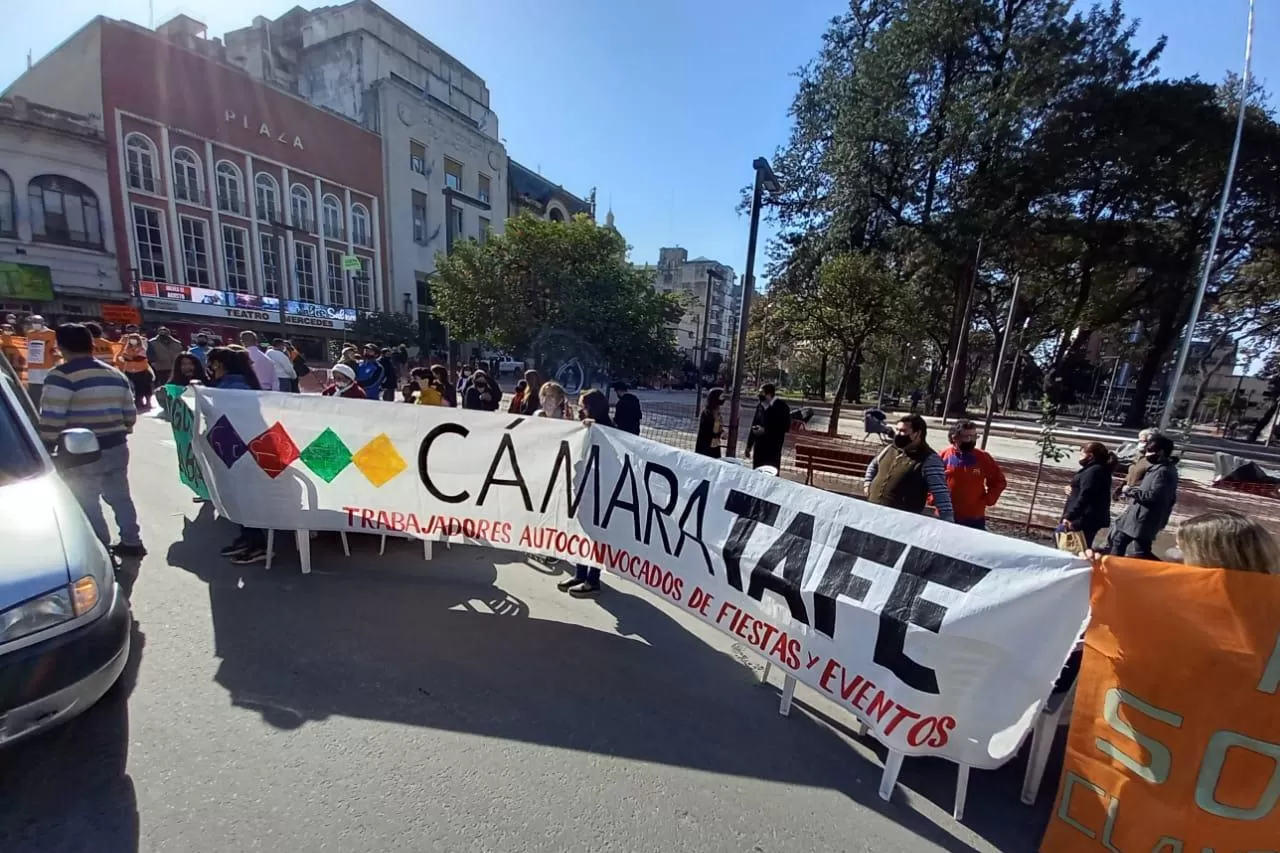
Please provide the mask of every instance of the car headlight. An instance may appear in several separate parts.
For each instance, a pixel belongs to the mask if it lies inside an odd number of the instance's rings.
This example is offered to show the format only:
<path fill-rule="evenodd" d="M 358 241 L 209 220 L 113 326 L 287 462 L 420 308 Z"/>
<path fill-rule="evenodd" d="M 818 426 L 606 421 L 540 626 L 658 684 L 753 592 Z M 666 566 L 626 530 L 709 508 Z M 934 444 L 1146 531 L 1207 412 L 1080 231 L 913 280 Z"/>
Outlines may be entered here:
<path fill-rule="evenodd" d="M 99 596 L 96 580 L 86 575 L 75 582 L 13 607 L 0 613 L 0 644 L 49 628 L 88 612 L 97 604 Z"/>

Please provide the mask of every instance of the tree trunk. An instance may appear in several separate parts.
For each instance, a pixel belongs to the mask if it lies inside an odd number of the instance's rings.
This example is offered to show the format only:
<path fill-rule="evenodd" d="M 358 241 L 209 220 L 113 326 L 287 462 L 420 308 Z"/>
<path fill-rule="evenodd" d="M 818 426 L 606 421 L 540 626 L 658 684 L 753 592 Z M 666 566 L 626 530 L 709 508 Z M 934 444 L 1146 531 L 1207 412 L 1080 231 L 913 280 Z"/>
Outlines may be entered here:
<path fill-rule="evenodd" d="M 1138 428 L 1145 426 L 1147 402 L 1157 373 L 1167 357 L 1180 327 L 1174 320 L 1181 315 L 1179 300 L 1173 300 L 1173 308 L 1163 310 L 1157 320 L 1158 324 L 1154 338 L 1141 366 L 1136 380 L 1134 394 L 1124 422 L 1125 427 Z"/>
<path fill-rule="evenodd" d="M 855 361 L 849 368 L 846 384 L 845 396 L 846 402 L 855 403 L 861 403 L 861 365 Z"/>
<path fill-rule="evenodd" d="M 832 408 L 827 431 L 828 436 L 837 437 L 839 423 L 846 390 L 853 366 L 853 355 L 845 354 L 842 359 L 841 366 L 841 378 L 832 402 Z"/>
<path fill-rule="evenodd" d="M 1251 429 L 1247 440 L 1251 443 L 1257 442 L 1261 435 L 1263 430 L 1267 429 L 1276 415 L 1278 401 L 1273 400 Z"/>

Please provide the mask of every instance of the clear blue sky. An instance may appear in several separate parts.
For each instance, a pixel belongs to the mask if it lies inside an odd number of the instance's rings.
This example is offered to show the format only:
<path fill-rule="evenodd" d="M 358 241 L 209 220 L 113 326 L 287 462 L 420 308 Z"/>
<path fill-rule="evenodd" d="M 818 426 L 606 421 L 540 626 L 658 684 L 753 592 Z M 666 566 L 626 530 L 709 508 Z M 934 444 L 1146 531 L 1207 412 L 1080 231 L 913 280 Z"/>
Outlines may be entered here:
<path fill-rule="evenodd" d="M 827 20 L 845 5 L 839 0 L 504 0 L 480 4 L 431 0 L 384 0 L 383 5 L 486 79 L 510 155 L 582 196 L 596 186 L 602 211 L 612 203 L 620 230 L 634 247 L 633 261 L 656 261 L 658 247 L 676 244 L 744 271 L 747 220 L 735 211 L 740 188 L 750 181 L 753 157 L 771 154 L 788 136 L 787 110 L 796 85 L 792 73 L 816 52 Z M 1125 0 L 1126 13 L 1143 21 L 1139 43 L 1146 44 L 1163 32 L 1171 40 L 1161 67 L 1171 77 L 1198 74 L 1211 81 L 1242 67 L 1247 0 Z M 96 13 L 147 24 L 148 0 L 63 0 L 59 3 L 7 0 L 0 35 L 0 89 L 21 72 L 29 49 L 38 59 Z M 191 0 L 181 5 L 154 0 L 157 23 L 181 11 L 206 22 L 212 36 L 247 25 L 257 13 L 274 17 L 298 4 L 293 0 Z M 1280 86 L 1280 6 L 1273 0 L 1260 0 L 1256 33 L 1255 73 L 1273 88 Z"/>

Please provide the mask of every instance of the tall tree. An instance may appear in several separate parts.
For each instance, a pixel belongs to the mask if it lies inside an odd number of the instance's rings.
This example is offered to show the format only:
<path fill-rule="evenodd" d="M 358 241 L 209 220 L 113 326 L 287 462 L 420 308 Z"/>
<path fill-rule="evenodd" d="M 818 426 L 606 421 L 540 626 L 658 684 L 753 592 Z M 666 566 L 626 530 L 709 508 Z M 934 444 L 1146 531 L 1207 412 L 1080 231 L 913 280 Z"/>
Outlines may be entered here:
<path fill-rule="evenodd" d="M 474 241 L 459 242 L 448 256 L 437 255 L 433 293 L 437 313 L 455 338 L 485 340 L 511 353 L 526 354 L 539 336 L 552 332 L 590 345 L 615 376 L 645 376 L 676 366 L 679 360 L 671 327 L 684 310 L 675 296 L 654 291 L 648 273 L 628 263 L 626 242 L 616 230 L 600 227 L 582 215 L 567 222 L 544 221 L 526 214 L 508 220 L 503 234 L 491 236 L 483 245 Z"/>

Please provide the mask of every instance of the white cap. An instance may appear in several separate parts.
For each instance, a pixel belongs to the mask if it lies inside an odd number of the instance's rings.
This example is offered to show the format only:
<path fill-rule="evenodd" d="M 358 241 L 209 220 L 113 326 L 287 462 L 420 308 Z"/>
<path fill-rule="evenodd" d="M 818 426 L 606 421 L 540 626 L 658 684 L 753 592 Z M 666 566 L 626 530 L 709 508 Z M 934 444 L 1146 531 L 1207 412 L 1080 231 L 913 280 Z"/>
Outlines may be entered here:
<path fill-rule="evenodd" d="M 337 363 L 331 369 L 331 373 L 345 377 L 349 382 L 354 382 L 356 378 L 353 370 L 349 365 L 342 363 Z"/>

